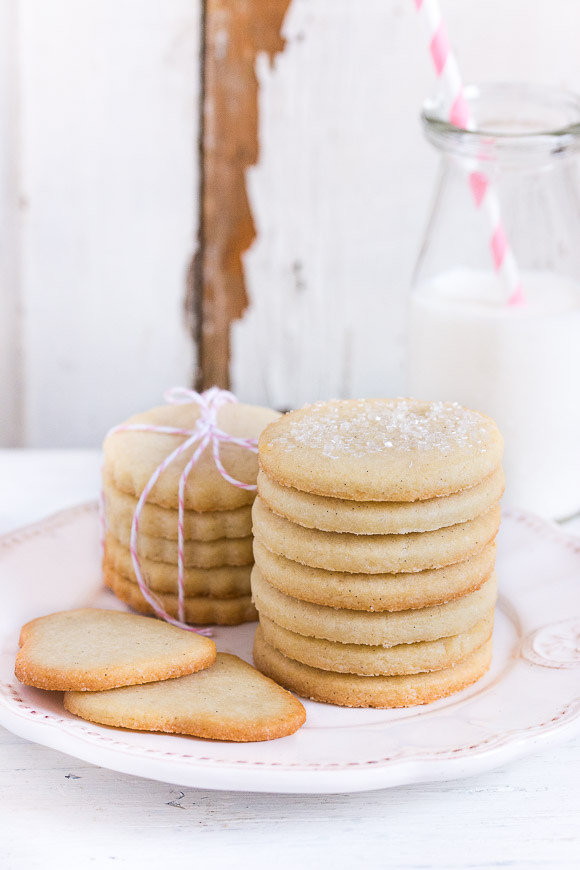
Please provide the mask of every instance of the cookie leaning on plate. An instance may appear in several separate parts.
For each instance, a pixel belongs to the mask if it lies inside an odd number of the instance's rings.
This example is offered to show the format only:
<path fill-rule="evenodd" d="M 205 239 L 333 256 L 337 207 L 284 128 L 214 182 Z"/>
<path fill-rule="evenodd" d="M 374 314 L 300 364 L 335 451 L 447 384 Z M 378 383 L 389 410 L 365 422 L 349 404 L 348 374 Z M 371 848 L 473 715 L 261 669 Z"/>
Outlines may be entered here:
<path fill-rule="evenodd" d="M 67 692 L 64 699 L 65 708 L 76 715 L 96 723 L 139 730 L 168 732 L 206 738 L 242 742 L 263 741 L 290 735 L 300 728 L 307 717 L 303 705 L 288 692 L 234 655 L 219 653 L 213 666 L 202 672 L 172 680 L 96 693 Z"/>
<path fill-rule="evenodd" d="M 23 626 L 20 636 L 20 649 L 16 657 L 15 674 L 21 682 L 41 689 L 64 691 L 68 690 L 95 691 L 174 678 L 208 667 L 216 659 L 216 647 L 213 641 L 203 637 L 145 617 L 115 611 L 92 609 L 81 609 L 53 614 L 32 620 Z"/>

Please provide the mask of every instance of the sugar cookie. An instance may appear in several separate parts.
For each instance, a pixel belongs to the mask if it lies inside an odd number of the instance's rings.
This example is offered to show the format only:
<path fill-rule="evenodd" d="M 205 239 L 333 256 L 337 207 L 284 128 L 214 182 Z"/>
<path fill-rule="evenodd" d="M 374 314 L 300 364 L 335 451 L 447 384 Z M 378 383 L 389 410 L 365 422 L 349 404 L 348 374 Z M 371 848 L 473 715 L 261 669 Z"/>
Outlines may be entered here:
<path fill-rule="evenodd" d="M 249 594 L 231 598 L 218 598 L 206 596 L 186 597 L 184 603 L 185 621 L 192 624 L 236 625 L 257 619 L 257 614 Z M 153 610 L 142 594 L 137 584 L 123 577 L 105 563 L 103 573 L 105 585 L 122 601 L 141 613 L 150 614 Z M 155 594 L 165 611 L 174 618 L 178 618 L 178 598 L 176 594 L 155 592 Z"/>
<path fill-rule="evenodd" d="M 242 538 L 251 535 L 251 505 L 247 505 L 231 510 L 211 511 L 203 512 L 188 510 L 184 512 L 184 535 L 187 540 L 211 541 L 223 538 Z M 144 503 L 139 522 L 140 532 L 149 536 L 167 538 L 171 540 L 178 540 L 178 515 L 175 509 L 164 508 L 151 503 Z M 115 488 L 106 471 L 103 477 L 103 486 L 105 498 L 105 511 L 108 525 L 114 528 L 119 525 L 126 527 L 131 525 L 137 505 L 137 498 Z"/>
<path fill-rule="evenodd" d="M 186 596 L 209 596 L 217 598 L 230 598 L 250 594 L 250 583 L 251 565 L 243 566 L 227 566 L 207 569 L 191 567 L 184 569 L 184 591 Z M 176 593 L 178 572 L 177 565 L 140 558 L 140 566 L 148 585 L 154 592 Z M 137 582 L 131 558 L 130 552 L 111 537 L 106 540 L 105 555 L 105 562 L 115 571 L 126 579 Z"/>
<path fill-rule="evenodd" d="M 272 511 L 301 526 L 327 531 L 361 534 L 396 534 L 431 531 L 472 520 L 489 509 L 499 501 L 504 491 L 505 475 L 499 466 L 490 476 L 474 486 L 446 496 L 414 502 L 359 502 L 348 499 L 331 498 L 303 492 L 292 487 L 281 485 L 261 471 L 258 475 L 258 492 L 262 500 Z"/>
<path fill-rule="evenodd" d="M 444 496 L 478 484 L 496 470 L 502 461 L 503 441 L 495 423 L 483 414 L 450 403 L 421 401 L 413 399 L 369 399 L 322 402 L 291 412 L 266 428 L 259 438 L 260 466 L 269 477 L 281 484 L 319 495 L 361 501 L 412 501 Z"/>
<path fill-rule="evenodd" d="M 302 696 L 317 701 L 350 707 L 369 707 L 382 708 L 405 707 L 428 703 L 462 690 L 476 681 L 488 670 L 491 661 L 492 645 L 491 639 L 455 666 L 427 673 L 399 676 L 364 676 L 326 671 L 308 666 L 285 656 L 265 641 L 262 629 L 258 626 L 254 643 L 254 660 L 257 668 L 280 684 Z"/>
<path fill-rule="evenodd" d="M 154 471 L 186 437 L 151 432 L 125 431 L 112 434 L 104 441 L 105 470 L 116 488 L 135 497 L 140 496 Z M 253 502 L 254 492 L 234 486 L 222 477 L 216 467 L 210 444 L 203 452 L 187 480 L 184 496 L 185 509 L 203 511 L 233 510 Z M 266 408 L 229 402 L 218 409 L 217 424 L 230 435 L 240 438 L 257 438 L 266 425 L 279 417 L 278 413 Z M 159 406 L 130 418 L 126 423 L 193 429 L 201 413 L 199 404 L 194 403 Z M 186 451 L 166 468 L 151 492 L 147 502 L 174 509 L 178 508 L 178 489 L 180 477 L 193 452 L 193 448 Z M 226 471 L 239 481 L 252 484 L 257 481 L 258 459 L 255 453 L 235 444 L 223 443 L 220 449 L 220 456 Z"/>
<path fill-rule="evenodd" d="M 15 673 L 18 679 L 25 684 L 48 690 L 102 690 L 178 677 L 207 667 L 214 662 L 216 655 L 215 642 L 201 636 L 149 618 L 115 611 L 92 609 L 82 609 L 57 613 L 35 619 L 23 626 L 20 637 L 21 648 L 16 657 Z"/>
<path fill-rule="evenodd" d="M 499 505 L 494 506 L 486 513 L 469 522 L 428 532 L 396 535 L 361 535 L 322 531 L 302 527 L 272 512 L 258 496 L 252 508 L 254 537 L 271 551 L 300 563 L 329 570 L 357 573 L 389 573 L 412 572 L 441 567 L 461 561 L 482 550 L 495 536 L 499 527 L 501 514 Z"/>
<path fill-rule="evenodd" d="M 342 643 L 301 635 L 283 628 L 262 614 L 260 618 L 260 625 L 266 642 L 288 657 L 309 666 L 329 671 L 367 675 L 401 675 L 432 671 L 454 666 L 476 650 L 491 637 L 493 626 L 493 610 L 466 632 L 436 640 L 401 644 L 389 647 Z"/>
<path fill-rule="evenodd" d="M 252 536 L 242 538 L 225 538 L 209 541 L 199 541 L 185 540 L 184 545 L 184 563 L 186 567 L 210 568 L 228 566 L 241 566 L 253 563 Z M 169 540 L 165 538 L 148 536 L 139 532 L 137 546 L 139 555 L 151 560 L 177 565 L 178 553 L 177 541 Z M 106 538 L 115 540 L 128 550 L 130 545 L 131 527 L 127 524 L 108 529 Z"/>
<path fill-rule="evenodd" d="M 255 563 L 262 575 L 270 584 L 289 596 L 317 604 L 362 611 L 395 611 L 415 609 L 448 602 L 478 589 L 491 575 L 495 563 L 496 545 L 494 540 L 477 554 L 465 560 L 446 567 L 413 573 L 385 574 L 367 574 L 329 571 L 300 564 L 273 553 L 255 539 L 254 544 Z"/>
<path fill-rule="evenodd" d="M 478 590 L 448 603 L 409 611 L 385 612 L 363 612 L 318 605 L 292 598 L 271 586 L 261 575 L 258 568 L 254 566 L 251 579 L 253 599 L 258 612 L 285 628 L 296 633 L 344 643 L 391 646 L 403 643 L 412 643 L 448 637 L 466 631 L 488 614 L 497 599 L 497 579 L 495 573 Z"/>
<path fill-rule="evenodd" d="M 290 735 L 300 728 L 306 718 L 304 707 L 296 698 L 236 656 L 219 653 L 214 666 L 193 675 L 142 686 L 95 693 L 67 692 L 64 699 L 65 708 L 75 715 L 96 723 L 139 730 L 184 734 L 205 738 L 240 742 L 263 741 Z"/>

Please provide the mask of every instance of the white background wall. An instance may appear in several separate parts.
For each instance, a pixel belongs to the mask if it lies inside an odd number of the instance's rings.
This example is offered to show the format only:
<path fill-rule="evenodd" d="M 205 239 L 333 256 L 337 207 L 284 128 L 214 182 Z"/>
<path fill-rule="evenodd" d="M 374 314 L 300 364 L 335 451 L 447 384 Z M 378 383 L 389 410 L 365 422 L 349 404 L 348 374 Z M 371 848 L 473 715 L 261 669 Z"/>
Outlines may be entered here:
<path fill-rule="evenodd" d="M 1 254 L 3 343 L 0 352 L 1 428 L 5 441 L 37 446 L 97 445 L 108 427 L 132 412 L 158 401 L 167 384 L 189 380 L 193 354 L 183 326 L 182 310 L 186 270 L 195 247 L 197 179 L 195 143 L 197 137 L 199 24 L 198 4 L 189 0 L 1 0 L 3 57 L 0 113 L 2 152 Z"/>
<path fill-rule="evenodd" d="M 196 227 L 199 0 L 0 0 L 0 442 L 40 446 L 97 445 L 109 425 L 158 400 L 167 384 L 189 382 L 193 358 L 182 315 L 186 271 L 194 249 Z M 259 57 L 261 156 L 247 178 L 259 238 L 244 258 L 251 306 L 233 332 L 233 384 L 242 399 L 285 406 L 332 395 L 400 393 L 403 389 L 404 301 L 434 182 L 437 161 L 422 138 L 417 116 L 422 98 L 435 86 L 413 0 L 293 0 L 283 29 L 289 44 L 272 66 Z M 526 80 L 550 82 L 580 90 L 580 3 L 573 0 L 443 0 L 448 25 L 466 80 Z"/>

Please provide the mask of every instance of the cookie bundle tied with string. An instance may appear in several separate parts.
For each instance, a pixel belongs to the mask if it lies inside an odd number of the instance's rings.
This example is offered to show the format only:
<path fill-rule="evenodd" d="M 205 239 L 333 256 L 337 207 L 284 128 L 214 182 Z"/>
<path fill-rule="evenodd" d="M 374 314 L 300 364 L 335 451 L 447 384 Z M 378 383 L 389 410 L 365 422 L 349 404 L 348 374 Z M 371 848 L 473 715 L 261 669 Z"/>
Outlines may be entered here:
<path fill-rule="evenodd" d="M 142 613 L 152 613 L 176 625 L 236 624 L 257 618 L 250 596 L 250 574 L 253 561 L 251 508 L 255 495 L 257 471 L 257 439 L 264 427 L 280 415 L 270 409 L 240 404 L 231 393 L 214 388 L 202 393 L 176 387 L 166 394 L 167 404 L 135 416 L 109 431 L 104 443 L 103 489 L 103 568 L 105 583 L 120 599 Z"/>
<path fill-rule="evenodd" d="M 503 442 L 495 423 L 484 415 L 453 403 L 427 402 L 410 399 L 372 399 L 321 402 L 290 413 L 266 427 L 259 440 L 258 496 L 253 508 L 255 566 L 252 573 L 252 594 L 261 621 L 255 637 L 254 659 L 258 668 L 282 685 L 312 699 L 345 706 L 398 707 L 426 703 L 458 691 L 479 679 L 490 666 L 497 583 L 494 568 L 504 477 L 501 465 Z"/>

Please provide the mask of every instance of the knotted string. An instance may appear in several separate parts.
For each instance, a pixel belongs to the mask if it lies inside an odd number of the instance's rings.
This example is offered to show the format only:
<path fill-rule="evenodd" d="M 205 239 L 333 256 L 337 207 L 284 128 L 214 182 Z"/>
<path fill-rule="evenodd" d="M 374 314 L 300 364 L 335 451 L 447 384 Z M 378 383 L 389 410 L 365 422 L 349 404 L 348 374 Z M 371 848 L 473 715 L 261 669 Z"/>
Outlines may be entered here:
<path fill-rule="evenodd" d="M 258 452 L 256 439 L 234 437 L 219 427 L 217 421 L 218 410 L 225 404 L 238 402 L 231 392 L 214 387 L 202 393 L 180 387 L 174 387 L 167 391 L 164 397 L 167 403 L 176 405 L 197 403 L 200 407 L 201 413 L 193 429 L 145 424 L 122 424 L 111 429 L 106 437 L 121 432 L 133 431 L 158 433 L 185 437 L 184 441 L 159 464 L 150 477 L 138 500 L 132 522 L 130 540 L 130 552 L 138 586 L 143 596 L 158 617 L 175 626 L 211 637 L 211 629 L 195 628 L 185 622 L 184 591 L 184 531 L 185 489 L 189 475 L 206 448 L 210 445 L 217 470 L 226 481 L 239 488 L 253 491 L 257 488 L 255 484 L 246 484 L 231 476 L 224 467 L 220 455 L 220 444 L 225 443 L 235 444 L 254 453 Z M 178 492 L 178 620 L 166 613 L 158 598 L 148 587 L 142 573 L 138 552 L 139 523 L 143 508 L 151 491 L 163 473 L 180 455 L 195 445 L 195 449 L 180 477 Z M 105 544 L 106 524 L 104 505 L 104 492 L 101 492 L 101 532 L 103 549 Z"/>

